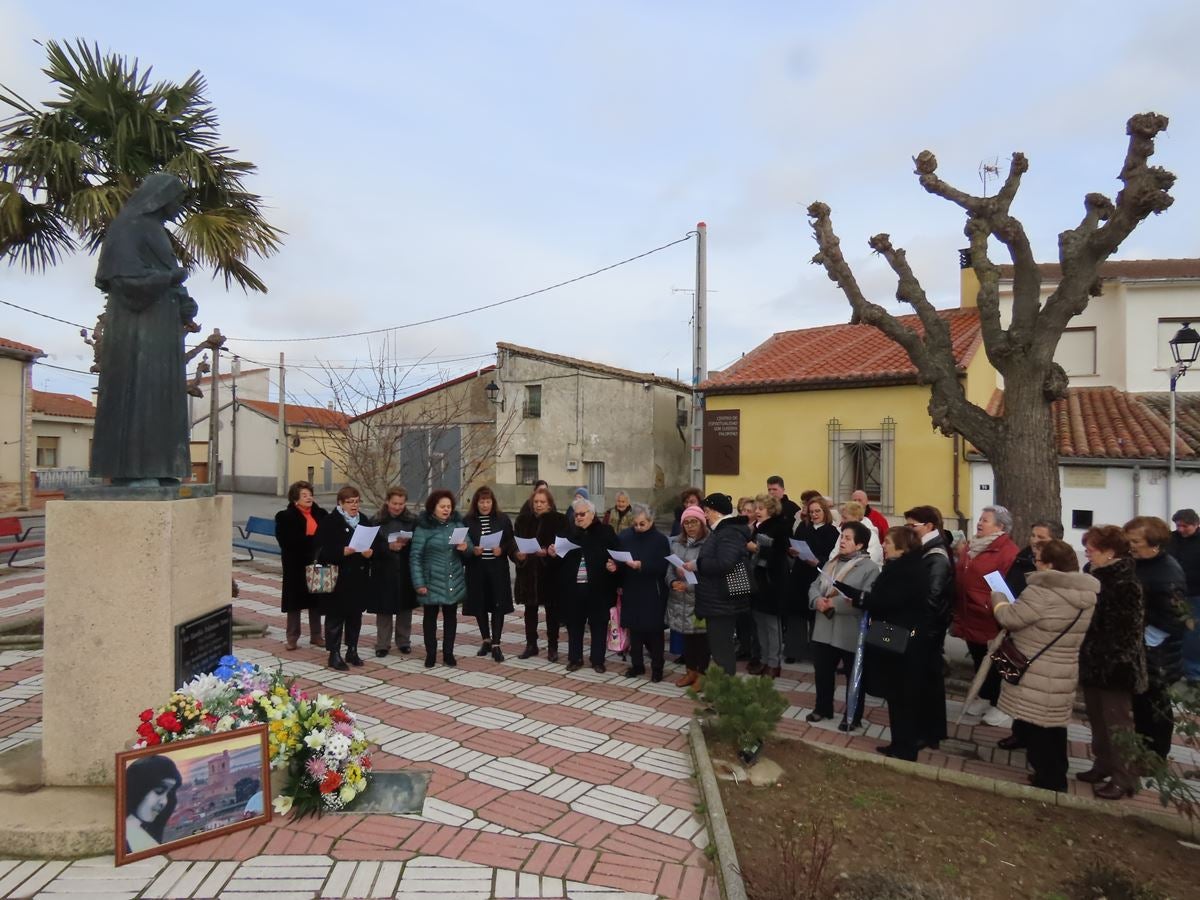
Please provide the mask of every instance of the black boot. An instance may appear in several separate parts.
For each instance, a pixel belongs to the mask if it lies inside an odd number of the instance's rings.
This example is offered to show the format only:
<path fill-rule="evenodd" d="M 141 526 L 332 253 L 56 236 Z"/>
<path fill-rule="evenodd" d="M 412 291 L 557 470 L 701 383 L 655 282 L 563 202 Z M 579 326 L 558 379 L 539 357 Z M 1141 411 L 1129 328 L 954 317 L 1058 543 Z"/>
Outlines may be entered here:
<path fill-rule="evenodd" d="M 365 664 L 358 654 L 356 645 L 347 646 L 347 651 L 345 657 L 345 661 L 354 666 L 361 667 Z"/>
<path fill-rule="evenodd" d="M 341 671 L 345 671 L 349 669 L 348 665 L 341 655 L 338 649 L 330 650 L 328 662 L 329 667 Z"/>
<path fill-rule="evenodd" d="M 528 644 L 522 653 L 518 655 L 518 659 L 522 660 L 537 656 L 539 652 L 539 650 L 536 644 Z"/>
<path fill-rule="evenodd" d="M 325 639 L 329 652 L 328 667 L 341 671 L 347 671 L 349 667 L 342 657 L 340 651 L 343 632 L 343 624 L 340 620 L 331 624 L 327 618 Z"/>
<path fill-rule="evenodd" d="M 477 656 L 482 657 L 490 654 L 492 646 L 490 640 L 484 639 L 481 643 L 480 647 L 476 654 Z"/>

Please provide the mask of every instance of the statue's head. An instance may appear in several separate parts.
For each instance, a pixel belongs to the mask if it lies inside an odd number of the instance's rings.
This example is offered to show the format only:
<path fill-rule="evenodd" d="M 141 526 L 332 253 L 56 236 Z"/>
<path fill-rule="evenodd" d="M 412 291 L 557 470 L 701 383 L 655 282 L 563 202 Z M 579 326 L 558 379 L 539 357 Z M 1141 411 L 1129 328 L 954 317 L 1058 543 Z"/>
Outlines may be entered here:
<path fill-rule="evenodd" d="M 171 219 L 181 211 L 183 198 L 186 190 L 182 180 L 176 175 L 161 172 L 149 175 L 133 193 L 122 210 L 128 214 L 139 215 L 155 214 L 164 221 Z"/>

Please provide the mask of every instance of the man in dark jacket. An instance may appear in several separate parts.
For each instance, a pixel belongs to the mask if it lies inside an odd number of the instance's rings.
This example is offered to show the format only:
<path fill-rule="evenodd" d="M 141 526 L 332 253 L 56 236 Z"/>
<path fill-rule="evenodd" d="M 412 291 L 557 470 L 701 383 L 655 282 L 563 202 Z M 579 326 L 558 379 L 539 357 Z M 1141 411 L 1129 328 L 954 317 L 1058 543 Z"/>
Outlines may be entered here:
<path fill-rule="evenodd" d="M 777 499 L 780 503 L 782 508 L 781 515 L 790 527 L 794 526 L 794 519 L 800 510 L 800 506 L 790 499 L 785 492 L 785 486 L 783 478 L 778 475 L 772 475 L 767 480 L 767 493 Z"/>
<path fill-rule="evenodd" d="M 1193 625 L 1185 636 L 1183 646 L 1184 676 L 1190 687 L 1200 687 L 1200 533 L 1200 517 L 1194 509 L 1186 508 L 1174 513 L 1173 520 L 1176 529 L 1172 534 L 1167 548 L 1168 552 L 1181 566 L 1185 574 L 1189 608 Z"/>
<path fill-rule="evenodd" d="M 927 639 L 918 641 L 918 651 L 925 654 L 924 689 L 918 692 L 919 699 L 916 726 L 918 747 L 936 748 L 947 735 L 943 648 L 955 592 L 954 568 L 942 535 L 943 522 L 940 510 L 931 506 L 919 506 L 904 512 L 906 524 L 922 541 L 921 558 L 928 583 L 927 606 L 923 627 L 918 627 L 918 633 L 924 632 Z"/>
<path fill-rule="evenodd" d="M 1026 587 L 1026 576 L 1035 571 L 1036 551 L 1051 540 L 1063 540 L 1064 529 L 1061 523 L 1041 520 L 1031 526 L 1029 544 L 1019 552 L 1005 577 L 1005 581 L 1014 598 L 1019 597 Z"/>
<path fill-rule="evenodd" d="M 740 518 L 733 516 L 732 497 L 715 493 L 704 498 L 701 504 L 712 533 L 704 543 L 696 562 L 684 564 L 696 573 L 698 580 L 695 591 L 697 616 L 706 620 L 712 660 L 730 676 L 736 673 L 735 623 L 738 616 L 749 611 L 749 575 L 746 565 L 748 558 L 747 545 L 750 539 L 750 531 Z M 745 585 L 745 593 L 730 591 L 730 574 L 738 575 L 739 566 Z"/>

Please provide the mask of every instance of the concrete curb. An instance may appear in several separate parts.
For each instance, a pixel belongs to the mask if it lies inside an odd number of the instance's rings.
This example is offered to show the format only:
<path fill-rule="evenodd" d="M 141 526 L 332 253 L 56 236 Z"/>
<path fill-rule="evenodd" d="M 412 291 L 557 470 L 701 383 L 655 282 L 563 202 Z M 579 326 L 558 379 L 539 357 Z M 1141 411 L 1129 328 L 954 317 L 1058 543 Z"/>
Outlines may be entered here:
<path fill-rule="evenodd" d="M 704 805 L 710 838 L 716 850 L 715 859 L 720 890 L 724 900 L 747 900 L 747 894 L 741 874 L 731 833 L 700 721 L 697 717 L 693 717 L 688 727 L 689 746 L 692 752 L 701 801 Z"/>
<path fill-rule="evenodd" d="M 1122 818 L 1138 819 L 1192 841 L 1200 840 L 1200 821 L 1193 822 L 1181 816 L 1175 816 L 1134 808 L 1121 801 L 1102 801 L 963 772 L 934 767 L 921 763 L 894 759 L 849 748 L 784 736 L 783 740 L 797 740 L 817 749 L 922 778 L 961 786 L 1014 799 L 1037 801 L 1045 804 Z"/>

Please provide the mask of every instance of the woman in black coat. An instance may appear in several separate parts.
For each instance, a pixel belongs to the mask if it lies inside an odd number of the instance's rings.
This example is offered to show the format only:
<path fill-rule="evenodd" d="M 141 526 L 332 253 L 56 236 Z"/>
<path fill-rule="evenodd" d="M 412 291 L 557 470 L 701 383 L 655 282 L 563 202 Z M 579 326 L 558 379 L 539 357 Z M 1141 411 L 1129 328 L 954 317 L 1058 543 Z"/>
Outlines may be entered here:
<path fill-rule="evenodd" d="M 368 518 L 360 515 L 361 496 L 356 488 L 347 485 L 337 493 L 337 508 L 319 524 L 316 537 L 318 559 L 322 564 L 338 566 L 338 576 L 334 592 L 325 596 L 326 631 L 325 636 L 329 655 L 328 666 L 338 670 L 348 670 L 347 663 L 357 666 L 364 665 L 357 651 L 363 612 L 372 602 L 372 547 L 362 551 L 351 550 L 349 542 L 358 524 L 368 524 Z M 344 660 L 340 652 L 343 630 L 345 635 L 346 653 Z"/>
<path fill-rule="evenodd" d="M 1170 528 L 1163 519 L 1142 516 L 1129 521 L 1124 527 L 1134 561 L 1136 575 L 1142 586 L 1146 615 L 1145 643 L 1148 689 L 1133 697 L 1133 712 L 1136 732 L 1147 740 L 1151 749 L 1165 762 L 1170 749 L 1174 725 L 1174 717 L 1169 688 L 1183 677 L 1183 642 L 1188 626 L 1186 575 L 1177 560 L 1166 551 L 1170 538 Z"/>
<path fill-rule="evenodd" d="M 629 629 L 631 667 L 624 673 L 625 677 L 637 677 L 645 673 L 643 648 L 649 648 L 651 659 L 651 681 L 662 681 L 665 655 L 664 634 L 667 598 L 665 577 L 668 569 L 666 557 L 671 552 L 669 540 L 654 528 L 654 513 L 643 504 L 633 504 L 633 526 L 622 531 L 617 540 L 618 548 L 631 554 L 633 560 L 618 565 L 621 589 L 621 627 Z"/>
<path fill-rule="evenodd" d="M 576 500 L 573 511 L 575 522 L 564 537 L 577 546 L 559 559 L 556 570 L 558 592 L 568 632 L 568 658 L 567 671 L 575 671 L 583 667 L 583 641 L 585 626 L 590 633 L 590 662 L 595 672 L 605 672 L 606 636 L 609 611 L 615 604 L 617 584 L 617 567 L 607 551 L 617 549 L 617 539 L 610 526 L 605 525 L 596 517 L 594 505 L 588 500 Z M 553 544 L 548 551 L 552 558 L 559 558 Z"/>
<path fill-rule="evenodd" d="M 417 515 L 407 508 L 407 491 L 401 487 L 393 487 L 387 491 L 385 506 L 378 513 L 376 522 L 380 527 L 374 546 L 377 555 L 373 576 L 376 581 L 368 610 L 376 615 L 377 634 L 375 652 L 376 657 L 385 657 L 390 648 L 394 627 L 395 644 L 401 654 L 411 654 L 412 612 L 418 605 L 410 571 L 410 548 L 412 536 L 417 522 Z"/>
<path fill-rule="evenodd" d="M 706 620 L 712 660 L 730 675 L 735 675 L 737 653 L 735 639 L 737 617 L 749 611 L 749 595 L 730 595 L 727 576 L 749 560 L 746 546 L 750 539 L 750 529 L 741 518 L 733 516 L 732 498 L 728 495 L 713 493 L 704 498 L 702 505 L 711 530 L 710 537 L 704 542 L 696 562 L 684 566 L 697 574 L 695 611 L 698 617 Z"/>
<path fill-rule="evenodd" d="M 538 655 L 539 606 L 545 610 L 548 661 L 557 663 L 561 621 L 559 594 L 555 579 L 557 560 L 549 556 L 547 548 L 553 544 L 557 536 L 565 534 L 569 526 L 566 516 L 557 511 L 553 497 L 547 486 L 538 486 L 522 508 L 513 527 L 514 536 L 536 539 L 540 548 L 536 553 L 527 554 L 514 549 L 513 557 L 516 567 L 514 591 L 516 602 L 523 604 L 526 640 L 526 646 L 518 659 L 526 659 Z"/>
<path fill-rule="evenodd" d="M 790 550 L 791 523 L 784 517 L 780 500 L 771 494 L 762 494 L 755 498 L 756 523 L 752 540 L 747 545 L 752 557 L 752 570 L 756 589 L 750 601 L 761 658 L 752 661 L 746 670 L 750 674 L 777 678 L 781 675 L 782 633 L 781 613 L 790 588 Z"/>
<path fill-rule="evenodd" d="M 869 644 L 864 649 L 864 686 L 868 693 L 886 698 L 892 743 L 877 749 L 886 756 L 912 761 L 917 759 L 918 723 L 922 688 L 925 682 L 924 664 L 929 651 L 924 642 L 931 641 L 933 633 L 925 602 L 928 591 L 920 538 L 903 526 L 889 528 L 883 544 L 885 563 L 870 591 L 854 603 L 870 613 L 872 625 L 878 622 L 887 623 L 909 636 L 904 653 L 889 652 Z"/>
<path fill-rule="evenodd" d="M 315 560 L 315 537 L 319 524 L 328 512 L 314 502 L 312 485 L 306 481 L 297 481 L 288 488 L 289 505 L 275 515 L 275 536 L 281 552 L 282 575 L 281 608 L 287 617 L 285 648 L 289 650 L 296 650 L 301 632 L 301 611 L 307 609 L 308 615 L 311 646 L 323 647 L 319 599 L 308 593 L 304 568 Z"/>
<path fill-rule="evenodd" d="M 790 589 L 783 601 L 782 610 L 785 629 L 785 662 L 792 663 L 807 653 L 813 618 L 813 614 L 808 605 L 808 594 L 811 584 L 817 577 L 821 562 L 828 559 L 841 536 L 833 522 L 831 508 L 823 496 L 817 496 L 809 501 L 797 521 L 791 537 L 808 544 L 816 560 L 801 560 L 799 552 L 788 546 L 788 554 L 792 560 Z"/>
<path fill-rule="evenodd" d="M 493 491 L 487 486 L 481 486 L 473 495 L 469 511 L 463 521 L 474 550 L 466 565 L 467 594 L 463 613 L 476 617 L 482 640 L 477 656 L 486 656 L 490 652 L 496 663 L 504 660 L 501 648 L 504 617 L 514 610 L 508 558 L 515 550 L 512 521 L 498 508 Z M 500 546 L 495 549 L 484 549 L 480 545 L 483 536 L 501 534 Z"/>

